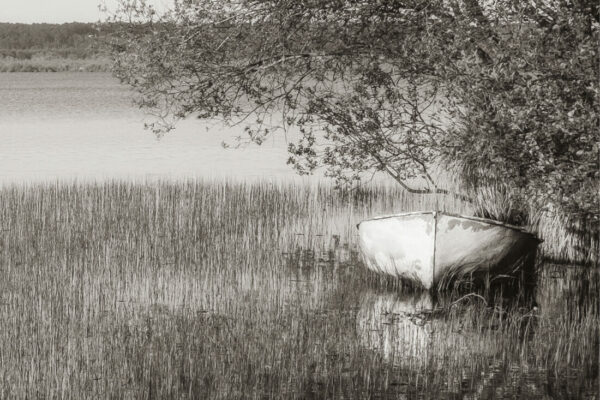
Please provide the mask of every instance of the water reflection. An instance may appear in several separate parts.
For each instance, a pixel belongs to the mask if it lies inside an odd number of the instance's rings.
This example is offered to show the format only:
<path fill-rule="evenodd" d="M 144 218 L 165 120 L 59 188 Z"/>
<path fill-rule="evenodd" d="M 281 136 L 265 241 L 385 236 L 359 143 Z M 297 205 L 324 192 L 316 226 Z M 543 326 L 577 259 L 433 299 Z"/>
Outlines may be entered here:
<path fill-rule="evenodd" d="M 427 351 L 437 322 L 428 317 L 432 311 L 432 299 L 429 293 L 399 295 L 392 293 L 376 293 L 368 290 L 362 294 L 360 306 L 357 316 L 357 322 L 360 338 L 365 346 L 381 353 L 384 359 L 389 362 L 400 365 L 417 363 L 427 358 Z"/>
<path fill-rule="evenodd" d="M 357 318 L 357 329 L 364 346 L 380 353 L 385 361 L 399 367 L 417 368 L 427 366 L 433 359 L 446 360 L 464 360 L 483 355 L 489 356 L 493 354 L 495 348 L 488 335 L 481 335 L 483 329 L 492 329 L 493 325 L 474 327 L 462 320 L 471 310 L 462 308 L 458 314 L 453 306 L 463 306 L 460 299 L 455 304 L 448 299 L 435 299 L 427 292 L 409 294 L 371 291 L 365 291 L 361 296 L 361 303 Z M 468 302 L 472 299 L 463 298 Z"/>
<path fill-rule="evenodd" d="M 600 345 L 597 321 L 600 280 L 597 272 L 562 266 L 543 266 L 536 290 L 526 296 L 496 288 L 484 292 L 433 297 L 428 293 L 407 293 L 371 288 L 361 292 L 356 321 L 357 338 L 363 347 L 379 355 L 384 362 L 403 376 L 413 376 L 408 385 L 417 385 L 424 380 L 427 387 L 434 386 L 442 398 L 483 399 L 494 398 L 593 398 L 594 388 L 598 388 L 598 349 Z"/>

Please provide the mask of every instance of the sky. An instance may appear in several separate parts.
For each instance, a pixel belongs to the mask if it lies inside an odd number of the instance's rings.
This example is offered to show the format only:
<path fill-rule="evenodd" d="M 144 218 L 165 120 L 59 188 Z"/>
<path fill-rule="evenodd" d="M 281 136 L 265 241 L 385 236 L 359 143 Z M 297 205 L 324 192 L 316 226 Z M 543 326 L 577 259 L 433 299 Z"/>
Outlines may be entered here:
<path fill-rule="evenodd" d="M 21 23 L 54 23 L 77 22 L 96 22 L 100 20 L 102 15 L 98 7 L 102 1 L 110 8 L 116 4 L 117 0 L 0 0 L 0 22 Z M 169 3 L 169 0 L 148 0 L 149 3 L 159 7 Z"/>

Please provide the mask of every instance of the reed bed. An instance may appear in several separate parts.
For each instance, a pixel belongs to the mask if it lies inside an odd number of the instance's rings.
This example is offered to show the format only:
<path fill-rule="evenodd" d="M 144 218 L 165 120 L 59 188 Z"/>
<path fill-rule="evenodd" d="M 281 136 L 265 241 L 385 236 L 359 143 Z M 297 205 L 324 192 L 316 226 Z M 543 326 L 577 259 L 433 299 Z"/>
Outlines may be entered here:
<path fill-rule="evenodd" d="M 364 269 L 357 251 L 355 224 L 368 215 L 432 208 L 463 214 L 470 210 L 449 197 L 415 196 L 384 186 L 342 193 L 321 185 L 216 182 L 140 183 L 109 182 L 94 184 L 46 184 L 0 188 L 0 321 L 0 398 L 213 398 L 217 399 L 254 398 L 481 398 L 522 393 L 538 398 L 554 390 L 569 396 L 590 399 L 598 385 L 598 274 L 589 269 L 542 268 L 536 299 L 539 307 L 488 294 L 434 299 L 386 281 Z M 416 305 L 429 304 L 434 311 L 421 312 Z"/>

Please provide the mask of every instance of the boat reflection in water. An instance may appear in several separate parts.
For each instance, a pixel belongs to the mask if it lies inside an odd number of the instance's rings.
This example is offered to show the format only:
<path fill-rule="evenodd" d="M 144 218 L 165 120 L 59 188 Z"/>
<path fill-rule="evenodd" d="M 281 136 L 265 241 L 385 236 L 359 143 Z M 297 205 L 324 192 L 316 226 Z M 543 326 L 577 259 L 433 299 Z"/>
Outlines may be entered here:
<path fill-rule="evenodd" d="M 461 364 L 461 360 L 468 360 L 481 356 L 493 355 L 496 347 L 493 342 L 494 335 L 480 334 L 489 327 L 474 321 L 483 308 L 474 302 L 484 301 L 475 295 L 460 304 L 447 301 L 434 300 L 428 292 L 421 292 L 409 294 L 395 293 L 380 293 L 373 291 L 367 291 L 362 294 L 360 307 L 357 317 L 357 331 L 364 346 L 380 353 L 385 361 L 399 367 L 408 368 L 429 367 L 443 364 L 448 365 L 448 361 Z M 470 302 L 474 307 L 463 307 Z"/>
<path fill-rule="evenodd" d="M 440 391 L 441 399 L 454 394 L 460 398 L 494 398 L 499 391 L 506 394 L 528 394 L 518 398 L 541 398 L 549 390 L 536 367 L 525 365 L 518 355 L 513 358 L 505 348 L 516 346 L 535 330 L 534 311 L 527 311 L 518 304 L 513 304 L 503 310 L 501 306 L 488 306 L 483 297 L 473 293 L 457 298 L 433 298 L 429 292 L 402 293 L 368 290 L 362 293 L 356 322 L 359 341 L 366 348 L 379 353 L 383 361 L 397 371 L 396 380 L 403 381 L 407 389 L 419 390 L 419 382 Z"/>
<path fill-rule="evenodd" d="M 357 317 L 358 330 L 361 340 L 366 347 L 380 352 L 384 359 L 389 362 L 400 365 L 411 365 L 427 358 L 428 348 L 432 338 L 436 323 L 428 318 L 433 309 L 432 299 L 429 293 L 425 292 L 412 295 L 399 295 L 390 293 L 382 294 L 371 292 L 366 292 L 362 295 L 360 308 Z"/>

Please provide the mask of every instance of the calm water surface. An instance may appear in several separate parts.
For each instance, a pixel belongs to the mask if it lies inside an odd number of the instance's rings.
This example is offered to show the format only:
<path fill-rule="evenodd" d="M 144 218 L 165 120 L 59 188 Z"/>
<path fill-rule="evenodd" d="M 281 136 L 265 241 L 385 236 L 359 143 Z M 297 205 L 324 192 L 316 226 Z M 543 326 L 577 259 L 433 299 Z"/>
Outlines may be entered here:
<path fill-rule="evenodd" d="M 225 177 L 246 179 L 255 178 L 297 179 L 286 162 L 287 158 L 285 137 L 276 138 L 259 147 L 250 145 L 243 149 L 222 149 L 221 142 L 226 141 L 233 143 L 233 137 L 243 134 L 242 127 L 228 128 L 195 120 L 184 121 L 178 125 L 177 129 L 159 140 L 150 132 L 143 129 L 143 122 L 148 118 L 132 104 L 132 93 L 109 74 L 99 73 L 0 73 L 0 179 L 1 183 L 62 179 L 93 180 L 109 178 L 188 178 L 192 177 L 213 178 Z"/>

